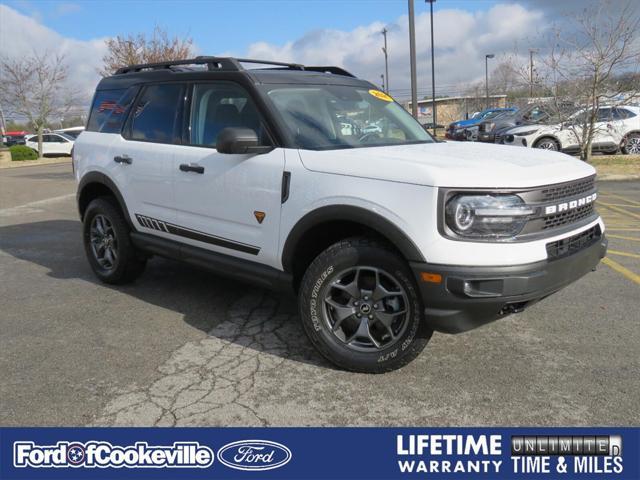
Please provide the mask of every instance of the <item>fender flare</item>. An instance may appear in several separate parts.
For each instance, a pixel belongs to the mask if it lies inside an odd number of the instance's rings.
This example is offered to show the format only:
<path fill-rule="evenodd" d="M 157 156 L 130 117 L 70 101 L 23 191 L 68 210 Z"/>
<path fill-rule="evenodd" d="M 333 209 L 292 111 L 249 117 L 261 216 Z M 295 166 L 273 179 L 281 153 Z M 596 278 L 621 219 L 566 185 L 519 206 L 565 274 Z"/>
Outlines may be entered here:
<path fill-rule="evenodd" d="M 84 175 L 79 182 L 76 195 L 76 199 L 81 220 L 83 219 L 84 213 L 81 206 L 80 200 L 85 189 L 88 185 L 95 184 L 101 184 L 108 188 L 113 194 L 119 206 L 125 217 L 125 220 L 132 229 L 135 230 L 134 226 L 131 221 L 127 207 L 123 197 L 120 191 L 114 182 L 106 175 L 100 172 L 92 171 Z"/>
<path fill-rule="evenodd" d="M 348 205 L 332 205 L 321 207 L 306 214 L 296 223 L 287 236 L 282 252 L 282 264 L 285 271 L 290 273 L 293 269 L 294 255 L 300 241 L 304 234 L 314 227 L 323 223 L 333 221 L 350 221 L 374 230 L 394 244 L 394 245 L 408 261 L 425 262 L 424 256 L 410 238 L 396 225 L 381 215 L 364 208 Z"/>

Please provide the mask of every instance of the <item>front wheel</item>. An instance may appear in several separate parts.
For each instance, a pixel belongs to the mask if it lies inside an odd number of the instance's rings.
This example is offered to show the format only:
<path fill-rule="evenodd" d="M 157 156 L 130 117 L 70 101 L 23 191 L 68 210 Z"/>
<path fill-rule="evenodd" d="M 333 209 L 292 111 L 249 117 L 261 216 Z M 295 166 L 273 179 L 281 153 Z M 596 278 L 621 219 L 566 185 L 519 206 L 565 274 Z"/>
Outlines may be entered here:
<path fill-rule="evenodd" d="M 624 154 L 633 154 L 635 155 L 640 154 L 640 133 L 632 133 L 627 136 L 621 149 Z"/>
<path fill-rule="evenodd" d="M 559 151 L 560 148 L 558 142 L 552 138 L 543 138 L 541 139 L 535 143 L 534 148 L 544 149 L 554 151 Z"/>
<path fill-rule="evenodd" d="M 122 284 L 134 281 L 143 271 L 147 261 L 136 251 L 129 237 L 130 230 L 120 211 L 107 197 L 94 199 L 88 206 L 84 215 L 83 232 L 83 240 L 86 256 L 96 276 L 105 283 L 114 284 Z"/>
<path fill-rule="evenodd" d="M 352 238 L 337 243 L 329 247 L 312 262 L 303 278 L 299 294 L 300 314 L 305 331 L 313 344 L 325 358 L 340 367 L 348 370 L 366 373 L 382 373 L 402 367 L 415 358 L 426 346 L 433 332 L 426 324 L 424 317 L 424 308 L 411 272 L 404 260 L 381 243 L 365 238 Z"/>

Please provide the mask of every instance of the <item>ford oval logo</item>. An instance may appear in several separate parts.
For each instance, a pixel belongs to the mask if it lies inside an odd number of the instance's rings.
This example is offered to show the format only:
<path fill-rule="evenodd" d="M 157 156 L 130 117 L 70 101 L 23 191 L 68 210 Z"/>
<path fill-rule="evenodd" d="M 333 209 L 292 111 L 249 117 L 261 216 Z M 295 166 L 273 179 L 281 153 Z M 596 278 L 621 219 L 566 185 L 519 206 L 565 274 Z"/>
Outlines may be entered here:
<path fill-rule="evenodd" d="M 223 464 L 231 468 L 248 471 L 261 471 L 273 469 L 281 467 L 288 463 L 292 457 L 291 451 L 285 446 L 276 442 L 261 440 L 244 440 L 227 444 L 218 451 L 218 460 Z"/>

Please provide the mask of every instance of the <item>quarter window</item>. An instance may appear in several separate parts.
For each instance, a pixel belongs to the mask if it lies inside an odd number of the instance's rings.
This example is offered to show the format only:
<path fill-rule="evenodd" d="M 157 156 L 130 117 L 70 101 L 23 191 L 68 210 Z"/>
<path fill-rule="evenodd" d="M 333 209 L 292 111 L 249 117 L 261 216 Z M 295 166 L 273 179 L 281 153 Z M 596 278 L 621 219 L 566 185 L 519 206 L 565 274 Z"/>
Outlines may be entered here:
<path fill-rule="evenodd" d="M 178 114 L 182 98 L 183 86 L 179 84 L 159 84 L 146 87 L 132 109 L 131 116 L 131 139 L 136 140 L 164 143 L 172 143 L 175 138 L 176 127 L 178 120 Z"/>
<path fill-rule="evenodd" d="M 224 128 L 233 127 L 249 128 L 256 132 L 261 145 L 268 145 L 269 141 L 260 116 L 255 104 L 246 91 L 237 85 L 222 84 L 198 84 L 194 86 L 193 96 L 190 120 L 190 141 L 191 145 L 215 146 L 218 135 Z"/>
<path fill-rule="evenodd" d="M 87 127 L 87 131 L 95 131 L 105 133 L 120 133 L 126 114 L 127 110 L 134 98 L 138 90 L 137 86 L 128 89 L 100 90 L 96 92 L 91 110 Z"/>

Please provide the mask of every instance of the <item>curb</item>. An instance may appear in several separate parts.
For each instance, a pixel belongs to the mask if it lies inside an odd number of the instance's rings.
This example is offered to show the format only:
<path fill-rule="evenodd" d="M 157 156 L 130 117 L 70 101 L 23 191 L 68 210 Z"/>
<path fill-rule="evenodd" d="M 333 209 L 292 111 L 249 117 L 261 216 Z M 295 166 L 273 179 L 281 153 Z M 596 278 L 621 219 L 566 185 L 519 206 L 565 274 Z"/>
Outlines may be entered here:
<path fill-rule="evenodd" d="M 0 163 L 0 169 L 8 169 L 26 167 L 39 166 L 48 165 L 67 164 L 71 164 L 71 157 L 67 157 L 61 158 L 58 157 L 56 158 L 37 160 L 13 161 Z"/>

